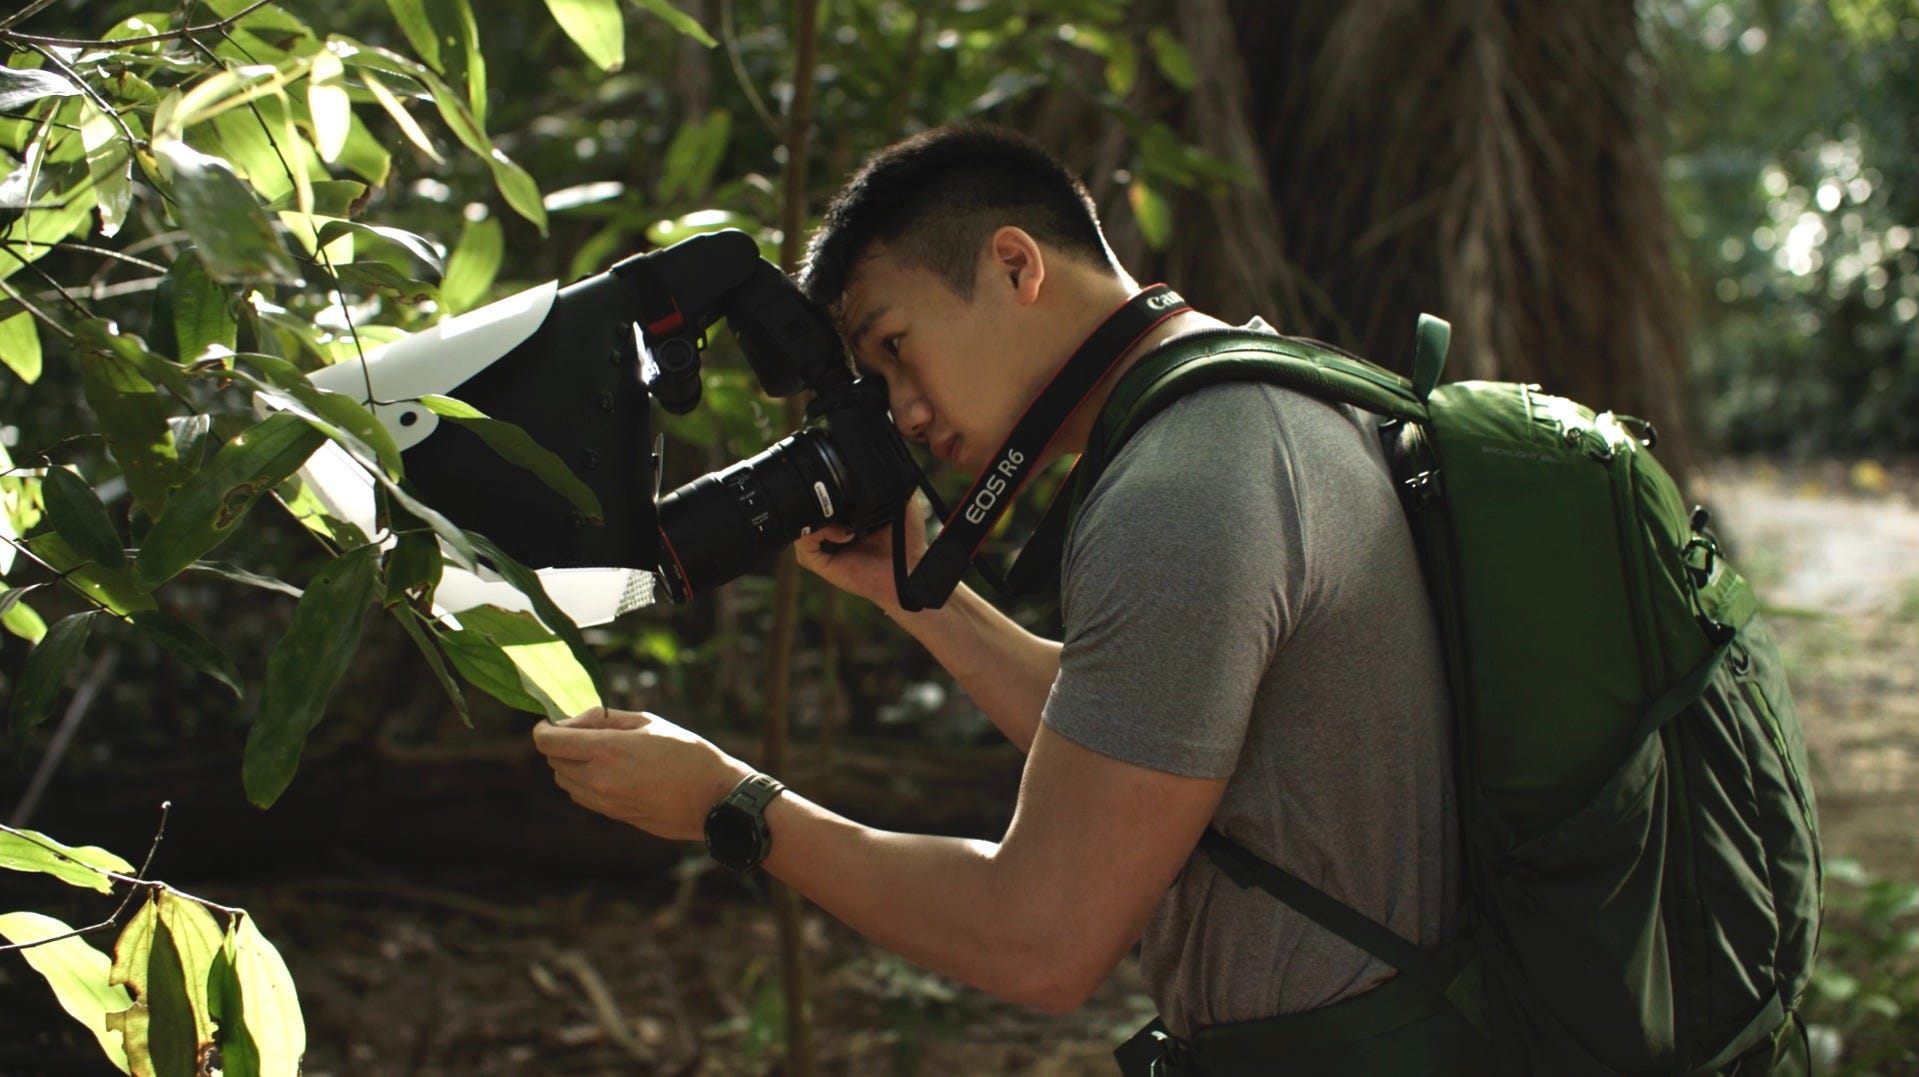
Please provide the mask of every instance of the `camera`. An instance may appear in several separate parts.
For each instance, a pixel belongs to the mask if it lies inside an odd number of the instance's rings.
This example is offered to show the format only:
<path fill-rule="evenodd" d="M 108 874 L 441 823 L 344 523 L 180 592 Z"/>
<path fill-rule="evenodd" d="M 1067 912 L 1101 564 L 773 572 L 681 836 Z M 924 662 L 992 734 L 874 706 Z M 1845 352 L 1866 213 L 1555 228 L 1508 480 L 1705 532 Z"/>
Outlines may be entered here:
<path fill-rule="evenodd" d="M 556 603 L 580 624 L 598 623 L 652 600 L 657 591 L 679 602 L 736 579 L 778 548 L 828 524 L 865 534 L 897 520 L 922 475 L 890 418 L 884 382 L 856 377 L 829 319 L 738 230 L 700 234 L 566 286 L 541 285 L 455 317 L 367 356 L 313 373 L 314 385 L 365 401 L 401 447 L 407 482 L 425 501 L 460 526 L 486 535 L 512 558 L 537 569 Z M 777 398 L 810 389 L 807 425 L 760 453 L 658 496 L 661 442 L 650 440 L 652 403 L 677 414 L 692 411 L 701 399 L 701 354 L 713 325 L 724 319 L 764 392 Z M 504 463 L 470 425 L 447 419 L 419 401 L 428 394 L 451 395 L 495 420 L 514 424 L 569 468 L 596 496 L 600 512 L 591 516 L 529 471 Z M 330 512 L 376 535 L 372 478 L 330 442 L 303 468 L 303 478 Z M 448 567 L 437 600 L 448 613 L 477 604 L 517 605 L 497 580 L 472 580 Z"/>

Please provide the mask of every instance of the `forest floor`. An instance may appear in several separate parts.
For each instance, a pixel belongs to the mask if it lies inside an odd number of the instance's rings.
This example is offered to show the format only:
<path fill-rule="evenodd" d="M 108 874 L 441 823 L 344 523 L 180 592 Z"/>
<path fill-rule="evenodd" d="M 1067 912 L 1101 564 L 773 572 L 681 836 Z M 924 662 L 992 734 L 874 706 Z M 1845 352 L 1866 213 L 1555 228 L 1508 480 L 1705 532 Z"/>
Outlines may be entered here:
<path fill-rule="evenodd" d="M 281 947 L 298 983 L 310 1032 L 306 1076 L 675 1074 L 693 1076 L 782 1073 L 777 943 L 768 904 L 690 857 L 668 878 L 645 884 L 510 877 L 497 870 L 436 873 L 429 884 L 395 871 L 318 872 L 280 882 L 223 885 L 218 900 L 247 906 Z M 1755 581 L 1785 653 L 1813 757 L 1828 859 L 1855 859 L 1873 874 L 1919 881 L 1919 464 L 1791 467 L 1728 463 L 1692 492 L 1710 505 L 1735 560 Z M 803 935 L 811 969 L 816 1072 L 828 1075 L 1108 1075 L 1111 1047 L 1152 1014 L 1134 961 L 1128 958 L 1086 1006 L 1065 1018 L 1033 1014 L 927 974 L 809 909 Z"/>

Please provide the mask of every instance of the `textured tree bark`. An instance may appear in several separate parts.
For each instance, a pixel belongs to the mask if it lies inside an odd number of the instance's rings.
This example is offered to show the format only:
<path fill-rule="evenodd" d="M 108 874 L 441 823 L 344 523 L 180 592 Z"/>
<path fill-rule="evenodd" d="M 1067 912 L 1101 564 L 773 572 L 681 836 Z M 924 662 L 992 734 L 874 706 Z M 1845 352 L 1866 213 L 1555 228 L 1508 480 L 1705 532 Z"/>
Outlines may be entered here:
<path fill-rule="evenodd" d="M 1128 164 L 1125 136 L 1111 123 L 1090 123 L 1086 101 L 1057 94 L 1037 110 L 1032 129 L 1084 172 L 1104 214 L 1116 253 L 1142 278 L 1167 279 L 1203 308 L 1235 321 L 1259 313 L 1282 331 L 1318 337 L 1404 370 L 1417 313 L 1431 311 L 1454 323 L 1448 376 L 1540 382 L 1545 390 L 1652 420 L 1662 433 L 1659 456 L 1676 469 L 1692 466 L 1684 383 L 1689 322 L 1660 181 L 1657 121 L 1633 5 L 1552 0 L 1319 0 L 1284 5 L 1245 0 L 1152 0 L 1140 16 L 1175 30 L 1193 55 L 1198 84 L 1182 95 L 1145 70 L 1132 103 L 1202 149 L 1251 173 L 1250 186 L 1176 193 L 1174 239 L 1160 252 L 1142 242 L 1114 173 Z"/>

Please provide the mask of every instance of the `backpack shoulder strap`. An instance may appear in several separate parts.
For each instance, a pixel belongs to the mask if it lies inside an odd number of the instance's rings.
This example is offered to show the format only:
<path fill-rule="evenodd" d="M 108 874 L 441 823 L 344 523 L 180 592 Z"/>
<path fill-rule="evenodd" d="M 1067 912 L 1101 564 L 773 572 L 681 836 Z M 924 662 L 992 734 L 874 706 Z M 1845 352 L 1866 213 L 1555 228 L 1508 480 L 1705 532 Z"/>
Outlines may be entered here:
<path fill-rule="evenodd" d="M 1175 339 L 1149 353 L 1122 375 L 1106 402 L 1076 466 L 1005 578 L 1012 594 L 1036 594 L 1055 580 L 1071 520 L 1115 453 L 1152 417 L 1181 397 L 1206 386 L 1235 381 L 1260 381 L 1280 385 L 1331 402 L 1351 405 L 1392 418 L 1423 422 L 1428 413 L 1412 382 L 1384 368 L 1320 342 L 1236 328 L 1198 331 Z"/>

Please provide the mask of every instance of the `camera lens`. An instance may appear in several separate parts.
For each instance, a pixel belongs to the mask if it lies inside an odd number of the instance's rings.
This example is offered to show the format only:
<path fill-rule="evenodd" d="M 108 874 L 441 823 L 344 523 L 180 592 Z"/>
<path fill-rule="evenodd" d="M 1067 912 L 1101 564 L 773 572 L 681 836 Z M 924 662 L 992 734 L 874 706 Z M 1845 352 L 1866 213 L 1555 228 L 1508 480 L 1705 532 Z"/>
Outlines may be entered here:
<path fill-rule="evenodd" d="M 657 573 L 673 601 L 686 601 L 691 595 L 730 581 L 754 566 L 762 557 L 843 514 L 846 475 L 824 429 L 810 426 L 751 458 L 693 480 L 660 500 L 658 508 L 662 562 Z"/>

